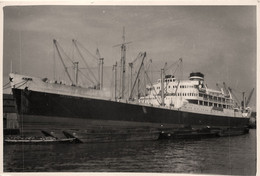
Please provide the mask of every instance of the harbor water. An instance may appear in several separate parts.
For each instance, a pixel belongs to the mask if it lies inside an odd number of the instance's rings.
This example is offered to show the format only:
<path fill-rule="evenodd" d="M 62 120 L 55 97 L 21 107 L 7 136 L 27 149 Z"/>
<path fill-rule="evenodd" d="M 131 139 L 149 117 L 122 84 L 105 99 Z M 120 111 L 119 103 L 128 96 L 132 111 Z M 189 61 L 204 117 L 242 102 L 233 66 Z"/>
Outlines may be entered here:
<path fill-rule="evenodd" d="M 134 142 L 95 143 L 73 144 L 4 144 L 4 172 L 138 172 L 171 173 L 217 174 L 240 175 L 256 175 L 256 129 L 251 129 L 249 134 L 238 136 L 189 140 L 179 140 L 175 141 L 165 140 L 156 141 Z"/>

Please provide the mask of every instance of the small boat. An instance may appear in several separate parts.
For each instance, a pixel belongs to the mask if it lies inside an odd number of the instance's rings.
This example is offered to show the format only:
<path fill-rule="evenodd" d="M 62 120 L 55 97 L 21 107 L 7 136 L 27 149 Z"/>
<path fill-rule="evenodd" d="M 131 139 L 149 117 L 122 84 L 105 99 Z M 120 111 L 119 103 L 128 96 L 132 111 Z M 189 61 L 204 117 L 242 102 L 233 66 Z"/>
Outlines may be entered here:
<path fill-rule="evenodd" d="M 49 137 L 41 137 L 37 138 L 33 137 L 12 137 L 4 139 L 4 142 L 7 143 L 14 143 L 12 144 L 21 143 L 29 143 L 27 144 L 32 143 L 75 143 L 75 138 L 68 138 L 60 139 Z"/>

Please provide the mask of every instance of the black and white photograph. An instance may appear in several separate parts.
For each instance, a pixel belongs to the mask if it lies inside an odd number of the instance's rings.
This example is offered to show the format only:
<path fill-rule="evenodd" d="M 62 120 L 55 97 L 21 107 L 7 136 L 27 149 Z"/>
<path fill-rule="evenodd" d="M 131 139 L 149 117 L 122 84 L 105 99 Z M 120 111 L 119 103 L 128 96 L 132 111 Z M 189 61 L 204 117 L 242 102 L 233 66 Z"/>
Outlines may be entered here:
<path fill-rule="evenodd" d="M 3 58 L 2 62 L 3 130 L 3 172 L 8 174 L 17 173 L 52 173 L 99 173 L 200 174 L 233 175 L 257 175 L 257 140 L 256 123 L 257 105 L 257 4 L 209 5 L 135 4 L 114 4 L 106 5 L 93 2 L 88 4 L 58 4 L 54 5 L 26 4 L 7 4 L 3 6 Z"/>

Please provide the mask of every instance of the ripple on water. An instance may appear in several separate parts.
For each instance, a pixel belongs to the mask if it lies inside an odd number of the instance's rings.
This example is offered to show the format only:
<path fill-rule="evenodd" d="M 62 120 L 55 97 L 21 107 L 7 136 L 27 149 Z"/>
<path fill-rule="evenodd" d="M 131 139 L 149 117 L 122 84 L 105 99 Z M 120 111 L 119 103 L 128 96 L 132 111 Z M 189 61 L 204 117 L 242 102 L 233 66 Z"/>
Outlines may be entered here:
<path fill-rule="evenodd" d="M 52 172 L 56 171 L 83 172 L 153 172 L 176 173 L 194 173 L 217 174 L 227 174 L 254 175 L 256 172 L 256 130 L 250 130 L 250 133 L 246 135 L 231 137 L 215 138 L 203 139 L 199 140 L 159 141 L 105 143 L 89 144 L 72 144 L 66 145 L 62 144 L 48 145 L 4 145 L 4 172 L 20 172 L 24 171 L 33 172 Z"/>

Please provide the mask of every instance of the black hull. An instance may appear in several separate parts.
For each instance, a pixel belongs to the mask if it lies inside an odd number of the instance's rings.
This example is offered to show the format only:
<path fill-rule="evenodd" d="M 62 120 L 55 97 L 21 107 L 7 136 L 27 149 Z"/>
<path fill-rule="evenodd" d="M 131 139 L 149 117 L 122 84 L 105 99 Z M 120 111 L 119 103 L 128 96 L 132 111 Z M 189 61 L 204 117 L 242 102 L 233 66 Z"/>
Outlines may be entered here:
<path fill-rule="evenodd" d="M 247 118 L 241 118 L 218 116 L 187 112 L 180 111 L 148 106 L 104 100 L 89 98 L 76 97 L 63 95 L 46 93 L 17 89 L 13 89 L 13 94 L 16 102 L 18 113 L 23 119 L 19 121 L 23 122 L 23 130 L 36 129 L 42 130 L 51 129 L 71 130 L 70 129 L 84 130 L 88 127 L 100 126 L 108 126 L 116 128 L 135 126 L 140 127 L 149 127 L 161 129 L 164 128 L 178 128 L 189 127 L 202 129 L 207 127 L 224 129 L 231 128 L 246 128 L 250 120 Z"/>

